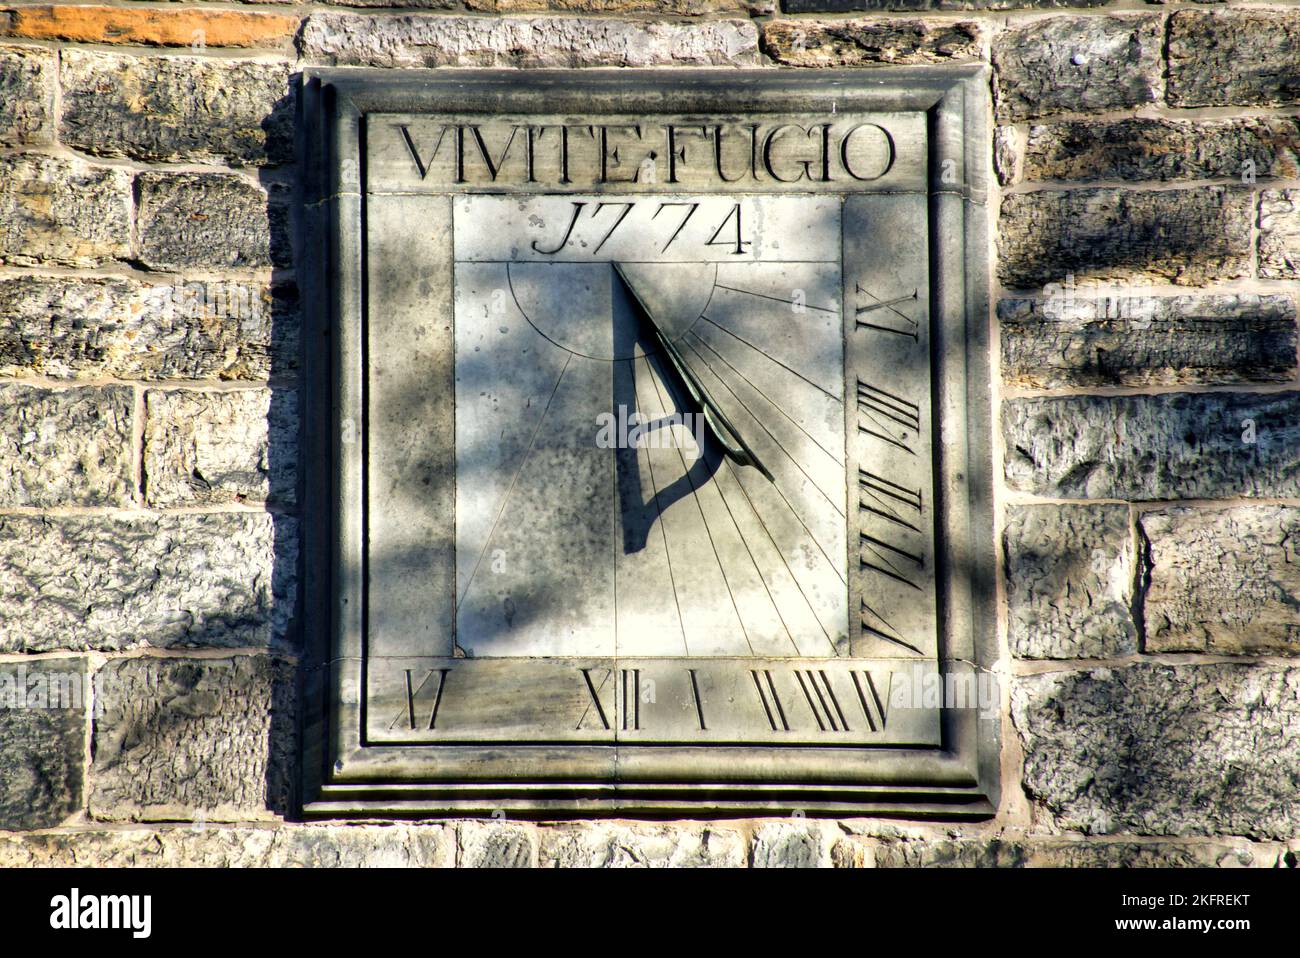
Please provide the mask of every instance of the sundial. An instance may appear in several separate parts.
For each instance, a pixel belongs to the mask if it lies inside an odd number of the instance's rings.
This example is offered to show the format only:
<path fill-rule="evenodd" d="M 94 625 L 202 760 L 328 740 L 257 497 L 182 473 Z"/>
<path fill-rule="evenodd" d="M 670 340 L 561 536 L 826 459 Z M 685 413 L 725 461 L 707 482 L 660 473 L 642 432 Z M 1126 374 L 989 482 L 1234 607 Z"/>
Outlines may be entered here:
<path fill-rule="evenodd" d="M 742 813 L 777 809 L 987 815 L 997 725 L 941 693 L 976 679 L 990 654 L 983 246 L 983 94 L 978 70 L 834 74 L 454 71 L 393 77 L 361 70 L 316 71 L 304 91 L 305 140 L 317 160 L 304 211 L 308 252 L 307 454 L 328 467 L 307 471 L 305 623 L 317 668 L 305 733 L 308 814 Z"/>

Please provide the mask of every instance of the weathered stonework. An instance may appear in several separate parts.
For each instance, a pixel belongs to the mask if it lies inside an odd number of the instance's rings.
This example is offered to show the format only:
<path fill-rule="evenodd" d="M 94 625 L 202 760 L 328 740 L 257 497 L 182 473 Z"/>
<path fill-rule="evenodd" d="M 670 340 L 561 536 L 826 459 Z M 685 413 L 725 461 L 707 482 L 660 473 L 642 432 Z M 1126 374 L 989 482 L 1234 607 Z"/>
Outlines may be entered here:
<path fill-rule="evenodd" d="M 144 457 L 145 499 L 152 506 L 276 503 L 291 503 L 294 499 L 295 470 L 293 465 L 297 444 L 296 396 L 294 392 L 247 388 L 233 391 L 157 390 L 147 391 Z"/>
<path fill-rule="evenodd" d="M 552 12 L 605 14 L 656 14 L 662 16 L 703 16 L 713 14 L 743 14 L 765 15 L 775 13 L 778 6 L 777 0 L 466 0 L 465 6 L 477 12 L 506 14 Z M 455 7 L 453 0 L 422 0 L 408 5 L 414 7 Z M 350 0 L 345 6 L 383 6 L 392 0 Z"/>
<path fill-rule="evenodd" d="M 275 46 L 285 42 L 296 32 L 297 18 L 275 14 L 212 10 L 167 10 L 122 8 L 82 5 L 47 5 L 20 7 L 0 13 L 0 30 L 7 35 L 28 39 L 172 46 L 187 46 L 195 48 L 230 46 L 238 47 Z"/>
<path fill-rule="evenodd" d="M 455 857 L 453 828 L 428 823 L 415 825 L 390 825 L 164 826 L 154 829 L 85 829 L 74 832 L 0 837 L 0 867 L 73 867 L 90 865 L 113 868 L 182 867 L 238 868 L 245 867 L 351 867 L 452 867 Z"/>
<path fill-rule="evenodd" d="M 105 821 L 203 818 L 210 821 L 249 821 L 269 818 L 288 811 L 290 770 L 295 758 L 292 671 L 286 663 L 263 656 L 239 656 L 222 659 L 135 658 L 112 660 L 95 674 L 96 718 L 94 723 L 90 799 L 91 816 Z"/>
<path fill-rule="evenodd" d="M 1002 419 L 1005 444 L 1005 479 L 1011 488 L 1053 497 L 1146 500 L 1294 496 L 1300 494 L 1300 393 L 1165 394 L 1150 396 L 1082 396 L 1011 400 L 1004 403 Z"/>
<path fill-rule="evenodd" d="M 536 830 L 520 823 L 477 822 L 467 821 L 457 825 L 457 862 L 460 867 L 479 868 L 533 868 L 539 865 L 538 835 Z"/>
<path fill-rule="evenodd" d="M 297 299 L 294 289 L 271 289 L 265 283 L 210 281 L 146 284 L 123 278 L 82 278 L 30 275 L 0 279 L 0 375 L 76 378 L 263 380 L 294 375 L 297 367 Z"/>
<path fill-rule="evenodd" d="M 177 270 L 189 267 L 263 267 L 292 265 L 288 228 L 287 191 L 281 187 L 262 188 L 237 175 L 217 173 L 148 173 L 137 176 L 140 259 L 152 269 Z"/>
<path fill-rule="evenodd" d="M 111 652 L 142 648 L 219 648 L 288 647 L 292 641 L 296 554 L 296 523 L 291 518 L 249 513 L 224 513 L 207 515 L 51 516 L 12 515 L 0 517 L 0 587 L 7 598 L 0 606 L 0 653 L 41 652 L 63 649 Z"/>
<path fill-rule="evenodd" d="M 224 158 L 234 165 L 280 164 L 293 160 L 292 105 L 288 65 L 243 61 L 213 61 L 192 57 L 139 57 L 72 50 L 63 53 L 61 76 L 63 89 L 60 137 L 70 147 L 101 156 L 126 157 L 153 162 L 201 161 Z"/>
<path fill-rule="evenodd" d="M 79 267 L 95 267 L 115 259 L 127 259 L 131 254 L 130 205 L 130 177 L 123 170 L 92 166 L 80 161 L 33 154 L 23 155 L 0 155 L 0 264 L 23 266 L 53 265 Z"/>
<path fill-rule="evenodd" d="M 1044 674 L 1020 678 L 1012 692 L 1013 717 L 1025 755 L 1025 788 L 1036 807 L 1058 828 L 1098 834 L 1227 835 L 1285 839 L 1295 834 L 1300 813 L 1294 778 L 1300 746 L 1300 670 L 1266 666 L 1206 665 L 1142 666 Z"/>
<path fill-rule="evenodd" d="M 1300 654 L 1300 509 L 1286 506 L 1254 505 L 1218 510 L 1177 508 L 1141 513 L 1140 528 L 1146 542 L 1149 584 L 1145 596 L 1145 650 L 1150 651 L 1193 651 L 1234 654 Z"/>
<path fill-rule="evenodd" d="M 1300 274 L 1300 120 L 1300 16 L 1293 4 L 1118 6 L 1105 0 L 845 0 L 803 18 L 807 0 L 343 0 L 333 9 L 254 0 L 248 6 L 13 4 L 0 8 L 0 369 L 5 453 L 0 462 L 0 686 L 0 866 L 819 867 L 1295 867 L 1300 860 L 1298 697 L 1300 609 L 1295 539 L 1300 491 L 1300 393 L 1258 388 L 1297 376 L 1294 282 Z M 993 268 L 1008 292 L 997 308 L 1004 478 L 991 494 L 1003 518 L 998 593 L 1022 768 L 1004 752 L 1003 803 L 992 821 L 924 824 L 862 819 L 463 821 L 355 825 L 287 823 L 296 769 L 298 526 L 297 390 L 298 310 L 289 207 L 301 173 L 294 165 L 294 89 L 302 64 L 426 67 L 766 66 L 772 72 L 860 66 L 864 84 L 887 65 L 988 64 L 999 127 L 983 150 L 1005 186 Z M 22 669 L 62 691 L 96 668 L 101 716 L 84 706 L 11 708 L 5 683 Z M 1018 390 L 1071 392 L 1025 398 Z"/>
<path fill-rule="evenodd" d="M 1107 658 L 1131 654 L 1137 650 L 1137 632 L 1133 619 L 1134 549 L 1127 505 L 1058 506 L 1054 505 L 1029 505 L 1009 508 L 1004 535 L 1009 640 L 1013 654 L 1030 659 Z"/>
<path fill-rule="evenodd" d="M 972 22 L 862 19 L 820 21 L 798 20 L 774 20 L 763 25 L 762 44 L 764 52 L 779 63 L 807 67 L 852 66 L 870 64 L 948 62 L 978 59 L 982 54 L 983 42 L 979 25 Z"/>
<path fill-rule="evenodd" d="M 1170 18 L 1168 100 L 1173 107 L 1235 105 L 1280 106 L 1295 103 L 1300 97 L 1300 13 L 1293 10 L 1236 10 L 1218 11 L 1178 10 Z"/>
<path fill-rule="evenodd" d="M 496 19 L 455 17 L 312 14 L 305 22 L 299 40 L 302 55 L 312 61 L 329 64 L 398 67 L 474 66 L 549 67 L 753 64 L 757 59 L 758 34 L 752 22 L 736 20 L 713 20 L 690 23 L 554 17 Z"/>
<path fill-rule="evenodd" d="M 1239 278 L 1250 274 L 1254 196 L 1244 188 L 1204 187 L 1195 189 L 1136 192 L 1109 188 L 1030 192 L 1003 197 L 999 235 L 999 275 L 1004 285 L 1016 288 L 1029 288 L 1064 282 L 1071 273 L 1079 279 L 1160 279 L 1188 286 Z"/>
<path fill-rule="evenodd" d="M 995 87 L 997 117 L 1004 121 L 1015 121 L 1068 112 L 1095 112 L 1139 106 L 1154 101 L 1160 90 L 1162 19 L 1154 15 L 1120 16 L 1063 16 L 1031 21 L 1013 26 L 995 36 L 992 46 L 992 61 L 998 78 Z"/>
<path fill-rule="evenodd" d="M 1265 278 L 1292 280 L 1300 278 L 1300 190 L 1263 191 L 1260 197 L 1259 237 L 1259 274 Z"/>
<path fill-rule="evenodd" d="M 752 868 L 804 868 L 827 867 L 833 865 L 832 850 L 841 832 L 834 824 L 797 817 L 789 820 L 763 823 L 755 830 L 750 862 Z"/>
<path fill-rule="evenodd" d="M 119 386 L 55 389 L 8 383 L 0 385 L 0 432 L 7 453 L 0 460 L 0 506 L 99 506 L 126 505 L 131 501 L 133 486 L 131 444 L 134 398 L 131 388 Z"/>
<path fill-rule="evenodd" d="M 14 46 L 0 46 L 0 146 L 45 145 L 52 142 L 55 86 L 57 59 L 51 51 L 38 48 Z"/>
<path fill-rule="evenodd" d="M 1199 296 L 1150 296 L 1145 290 L 1118 287 L 1112 297 L 1101 299 L 1082 295 L 1068 300 L 1003 300 L 998 304 L 1004 382 L 1027 388 L 1277 382 L 1290 380 L 1296 373 L 1296 304 L 1289 296 L 1246 294 Z"/>
<path fill-rule="evenodd" d="M 588 826 L 560 826 L 547 829 L 541 833 L 539 859 L 541 867 L 574 868 L 683 867 L 746 867 L 748 843 L 744 834 L 737 829 L 725 827 L 680 825 L 664 826 L 647 823 L 615 824 L 594 823 Z"/>
<path fill-rule="evenodd" d="M 86 755 L 86 732 L 85 663 L 79 659 L 34 659 L 20 665 L 0 663 L 0 739 L 5 745 L 0 751 L 0 829 L 23 829 L 46 828 L 59 825 L 81 807 L 83 800 L 83 766 Z"/>
<path fill-rule="evenodd" d="M 1110 121 L 1068 121 L 1033 125 L 1029 129 L 1024 151 L 1022 173 L 1005 182 L 1053 180 L 1174 180 L 1229 177 L 1245 182 L 1268 177 L 1293 178 L 1300 172 L 1300 122 L 1290 117 L 1262 117 L 1242 119 L 1181 121 L 1145 118 Z"/>

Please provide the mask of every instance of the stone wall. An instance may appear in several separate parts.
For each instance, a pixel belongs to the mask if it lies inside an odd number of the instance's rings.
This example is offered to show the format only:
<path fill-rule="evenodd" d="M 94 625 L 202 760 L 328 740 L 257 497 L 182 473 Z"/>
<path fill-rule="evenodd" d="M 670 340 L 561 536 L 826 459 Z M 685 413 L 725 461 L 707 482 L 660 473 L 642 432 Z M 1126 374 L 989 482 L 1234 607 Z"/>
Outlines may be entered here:
<path fill-rule="evenodd" d="M 25 688 L 28 707 L 0 708 L 0 864 L 823 865 L 1294 865 L 1300 848 L 1300 418 L 1295 297 L 1300 270 L 1300 9 L 1281 4 L 1052 0 L 868 0 L 870 14 L 792 14 L 762 0 L 415 0 L 409 10 L 364 10 L 375 2 L 133 5 L 0 5 L 0 696 Z M 994 440 L 1004 737 L 1002 805 L 993 821 L 962 825 L 800 819 L 705 823 L 444 822 L 384 825 L 290 824 L 296 776 L 297 309 L 294 239 L 293 77 L 302 66 L 738 66 L 777 69 L 989 62 L 997 133 L 988 158 L 997 172 L 992 378 L 1000 423 Z"/>

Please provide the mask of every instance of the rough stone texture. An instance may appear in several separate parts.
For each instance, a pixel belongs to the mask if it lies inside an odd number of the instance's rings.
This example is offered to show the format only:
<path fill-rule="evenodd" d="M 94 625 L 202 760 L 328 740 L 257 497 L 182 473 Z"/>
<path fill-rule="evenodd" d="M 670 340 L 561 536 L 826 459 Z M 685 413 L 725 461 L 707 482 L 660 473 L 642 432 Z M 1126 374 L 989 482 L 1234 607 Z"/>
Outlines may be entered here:
<path fill-rule="evenodd" d="M 454 839 L 450 829 L 440 825 L 283 825 L 275 826 L 186 825 L 112 830 L 100 828 L 25 836 L 0 836 L 0 867 L 203 867 L 224 868 L 247 867 L 450 867 L 454 862 Z"/>
<path fill-rule="evenodd" d="M 763 51 L 780 63 L 809 67 L 846 66 L 874 63 L 927 63 L 979 59 L 984 48 L 978 23 L 957 21 L 891 20 L 859 19 L 855 20 L 775 20 L 764 24 L 762 38 Z"/>
<path fill-rule="evenodd" d="M 225 659 L 132 658 L 111 660 L 95 674 L 96 716 L 93 733 L 90 800 L 91 816 L 105 820 L 142 820 L 191 819 L 200 816 L 211 821 L 261 820 L 288 811 L 290 771 L 295 761 L 292 667 L 266 656 L 239 656 Z"/>
<path fill-rule="evenodd" d="M 1137 648 L 1137 632 L 1132 615 L 1134 552 L 1127 505 L 1061 505 L 1010 506 L 1004 533 L 1009 642 L 1014 655 L 1031 659 L 1108 658 L 1134 653 Z"/>
<path fill-rule="evenodd" d="M 144 457 L 145 498 L 151 506 L 209 505 L 229 503 L 291 503 L 294 499 L 297 422 L 295 393 L 286 390 L 242 389 L 234 391 L 152 390 L 147 391 Z"/>
<path fill-rule="evenodd" d="M 0 384 L 0 439 L 5 453 L 0 457 L 0 506 L 63 506 L 124 505 L 130 502 L 133 487 L 131 445 L 134 398 L 131 388 L 118 386 L 58 389 L 8 383 Z"/>
<path fill-rule="evenodd" d="M 998 238 L 1000 278 L 1005 286 L 1027 288 L 1064 282 L 1071 273 L 1081 279 L 1161 278 L 1182 285 L 1200 285 L 1247 276 L 1251 270 L 1253 199 L 1248 189 L 1217 187 L 1137 192 L 1110 188 L 1031 192 L 1004 196 Z"/>
<path fill-rule="evenodd" d="M 999 303 L 1003 380 L 1027 388 L 1173 385 L 1288 381 L 1296 372 L 1296 304 L 1289 296 L 1246 294 L 1156 297 L 1141 288 L 1115 287 L 1110 296 L 1004 300 Z"/>
<path fill-rule="evenodd" d="M 0 653 L 39 652 L 61 649 L 113 652 L 144 647 L 174 648 L 287 647 L 292 643 L 297 530 L 292 518 L 250 513 L 107 516 L 0 516 L 0 590 L 7 598 L 0 606 Z"/>
<path fill-rule="evenodd" d="M 165 10 L 76 5 L 22 6 L 0 14 L 0 32 L 17 38 L 83 42 L 175 46 L 188 46 L 201 49 L 207 46 L 270 47 L 283 45 L 296 31 L 298 18 L 273 14 L 237 12 L 224 10 Z"/>
<path fill-rule="evenodd" d="M 539 865 L 539 841 L 536 829 L 527 825 L 494 821 L 490 822 L 465 821 L 457 824 L 457 866 L 472 868 L 533 868 Z"/>
<path fill-rule="evenodd" d="M 1021 138 L 1018 128 L 1010 125 L 996 126 L 993 131 L 993 153 L 994 167 L 1000 184 L 1006 186 L 1017 182 L 1022 178 L 1023 154 L 1020 143 Z"/>
<path fill-rule="evenodd" d="M 152 269 L 289 266 L 292 262 L 286 188 L 277 185 L 269 191 L 239 176 L 220 173 L 147 173 L 137 176 L 140 259 Z"/>
<path fill-rule="evenodd" d="M 1263 191 L 1260 196 L 1259 241 L 1259 274 L 1265 278 L 1292 280 L 1300 279 L 1300 190 Z"/>
<path fill-rule="evenodd" d="M 61 78 L 63 89 L 60 137 L 65 144 L 91 154 L 159 162 L 198 161 L 223 158 L 236 165 L 278 164 L 293 161 L 293 109 L 288 64 L 178 57 L 139 57 L 71 50 L 63 51 Z"/>
<path fill-rule="evenodd" d="M 493 18 L 415 15 L 381 16 L 318 14 L 307 17 L 299 39 L 301 55 L 315 62 L 393 67 L 476 66 L 556 66 L 746 65 L 757 62 L 757 27 L 747 20 L 713 20 L 690 23 L 556 17 Z"/>
<path fill-rule="evenodd" d="M 850 867 L 971 868 L 1059 868 L 1246 867 L 1273 868 L 1282 863 L 1288 851 L 1284 845 L 1235 841 L 1096 841 L 1017 835 L 1005 837 L 958 837 L 935 839 L 911 839 L 873 843 L 857 839 L 846 839 L 836 846 L 837 864 Z"/>
<path fill-rule="evenodd" d="M 1300 392 L 1273 393 L 1169 394 L 1146 396 L 1080 396 L 1009 400 L 1002 405 L 1006 481 L 1012 488 L 1052 497 L 1157 500 L 1186 498 L 1281 497 L 1300 495 Z"/>
<path fill-rule="evenodd" d="M 562 12 L 579 13 L 656 14 L 662 16 L 701 16 L 713 14 L 743 14 L 766 15 L 775 13 L 778 5 L 777 0 L 466 0 L 466 6 L 473 11 L 504 14 L 515 13 Z M 387 6 L 393 0 L 347 0 L 346 6 Z M 402 4 L 413 7 L 454 6 L 452 0 L 422 0 L 418 3 Z"/>
<path fill-rule="evenodd" d="M 1155 100 L 1161 86 L 1163 28 L 1161 16 L 1145 14 L 1133 16 L 1062 16 L 1017 23 L 994 37 L 991 53 L 996 76 L 995 91 L 997 117 L 1004 121 L 1015 121 L 1068 112 L 1095 112 L 1135 107 Z"/>
<path fill-rule="evenodd" d="M 541 867 L 613 868 L 637 867 L 746 867 L 748 856 L 748 843 L 743 833 L 734 829 L 688 825 L 615 824 L 594 823 L 575 826 L 548 828 L 542 832 L 539 858 Z"/>
<path fill-rule="evenodd" d="M 116 278 L 82 278 L 27 275 L 0 280 L 0 376 L 38 375 L 57 378 L 104 377 L 151 380 L 182 379 L 260 380 L 293 375 L 297 367 L 297 295 L 292 288 L 273 289 L 263 283 L 198 281 L 154 285 Z"/>
<path fill-rule="evenodd" d="M 46 49 L 0 45 L 0 146 L 45 145 L 53 142 L 54 93 L 57 64 L 54 52 Z"/>
<path fill-rule="evenodd" d="M 0 264 L 31 266 L 47 264 L 90 268 L 112 260 L 130 257 L 130 176 L 122 170 L 93 166 L 80 161 L 40 155 L 0 156 Z"/>
<path fill-rule="evenodd" d="M 763 823 L 754 831 L 750 863 L 753 868 L 811 868 L 830 867 L 834 864 L 832 850 L 840 834 L 839 829 L 832 823 L 796 818 L 787 820 Z"/>
<path fill-rule="evenodd" d="M 34 659 L 20 665 L 0 664 L 0 799 L 0 829 L 48 828 L 58 825 L 80 808 L 83 800 L 83 769 L 86 756 L 86 728 L 85 664 L 81 659 Z"/>
<path fill-rule="evenodd" d="M 1150 651 L 1197 651 L 1217 653 L 1300 654 L 1300 507 L 1253 505 L 1219 510 L 1177 508 L 1141 514 L 1140 527 L 1146 540 L 1149 571 L 1145 600 L 1145 650 Z"/>
<path fill-rule="evenodd" d="M 1140 118 L 1105 121 L 1071 121 L 1034 125 L 1029 129 L 1024 152 L 1022 178 L 1027 181 L 1116 179 L 1133 180 L 1171 180 L 1226 177 L 1250 181 L 1249 177 L 1296 177 L 1300 171 L 1300 122 L 1291 117 L 1259 117 L 1238 119 L 1182 121 Z"/>
<path fill-rule="evenodd" d="M 1294 836 L 1300 823 L 1300 792 L 1296 788 L 1296 769 L 1300 754 L 1300 669 L 1236 665 L 1140 666 L 1020 677 L 1012 695 L 1013 718 L 1025 753 L 1025 788 L 1031 799 L 1056 827 L 1094 833 L 1215 834 L 1284 839 Z"/>
<path fill-rule="evenodd" d="M 1184 107 L 1231 105 L 1269 106 L 1295 103 L 1300 97 L 1300 12 L 1271 10 L 1192 11 L 1182 10 L 1171 15 L 1169 30 L 1169 65 L 1167 97 L 1171 106 Z"/>

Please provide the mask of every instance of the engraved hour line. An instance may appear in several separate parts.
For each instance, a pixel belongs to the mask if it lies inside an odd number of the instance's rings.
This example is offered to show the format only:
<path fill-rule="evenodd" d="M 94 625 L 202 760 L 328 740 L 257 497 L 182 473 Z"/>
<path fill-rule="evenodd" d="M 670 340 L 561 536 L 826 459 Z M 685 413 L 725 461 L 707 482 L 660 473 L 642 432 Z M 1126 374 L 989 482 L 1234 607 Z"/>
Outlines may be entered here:
<path fill-rule="evenodd" d="M 688 335 L 693 337 L 739 378 L 748 384 L 774 407 L 778 413 L 798 429 L 838 466 L 843 467 L 843 460 L 832 451 L 827 449 L 810 433 L 787 413 L 780 405 L 775 403 L 760 390 L 758 386 L 728 360 L 709 343 L 692 330 L 688 330 Z"/>
<path fill-rule="evenodd" d="M 865 414 L 881 433 L 868 428 L 859 421 L 858 430 L 914 455 L 915 451 L 907 442 L 909 429 L 913 438 L 919 437 L 921 423 L 919 405 L 900 396 L 866 382 L 859 377 L 857 381 L 856 399 L 859 412 Z M 898 430 L 890 426 L 889 421 L 904 429 Z"/>
<path fill-rule="evenodd" d="M 785 456 L 798 470 L 811 485 L 842 519 L 845 513 L 842 507 L 822 490 L 807 472 L 804 466 L 771 431 L 726 381 L 720 376 L 709 362 L 692 343 L 683 340 L 683 343 L 691 349 L 693 353 L 699 357 L 704 366 L 718 381 L 769 437 Z M 760 389 L 747 379 L 741 376 L 764 399 L 771 404 L 776 405 Z"/>
<path fill-rule="evenodd" d="M 684 619 L 678 594 L 675 575 L 673 571 L 671 551 L 668 545 L 665 523 L 661 520 L 658 525 L 664 545 L 665 559 L 674 597 L 674 602 L 678 613 L 679 627 L 682 633 L 683 651 L 689 656 L 689 644 L 686 637 Z M 659 496 L 660 492 L 658 483 L 655 478 L 652 460 L 648 452 L 645 461 L 649 473 L 657 510 L 662 518 Z M 649 376 L 653 378 L 654 372 L 647 357 L 642 357 Z M 635 369 L 636 359 L 628 360 L 634 380 L 636 380 Z M 640 404 L 638 395 L 638 413 L 640 410 Z"/>
<path fill-rule="evenodd" d="M 911 294 L 869 304 L 855 308 L 856 328 L 867 328 L 909 337 L 915 340 L 919 340 L 919 323 L 894 308 L 897 304 L 918 299 L 918 290 L 914 289 Z M 860 319 L 860 316 L 881 308 L 886 308 L 905 322 L 909 328 L 903 330 L 893 326 L 882 325 Z M 866 295 L 878 300 L 876 296 L 859 283 L 855 283 L 856 292 L 860 295 Z"/>
<path fill-rule="evenodd" d="M 750 348 L 763 355 L 771 361 L 833 400 L 837 403 L 842 403 L 841 397 L 836 396 L 824 387 L 810 379 L 791 367 L 765 352 L 755 345 L 733 331 L 715 321 L 706 315 L 701 315 L 701 319 Z"/>
<path fill-rule="evenodd" d="M 565 362 L 558 376 L 550 396 L 533 432 L 528 449 L 522 458 L 503 499 L 500 509 L 486 538 L 461 595 L 459 604 L 464 604 L 477 573 L 491 545 L 493 537 L 524 468 L 531 456 L 542 427 L 557 393 L 573 354 L 567 352 Z"/>
<path fill-rule="evenodd" d="M 416 729 L 415 703 L 418 696 L 435 672 L 439 675 L 438 682 L 428 721 L 427 730 L 435 729 L 436 720 L 450 668 L 442 669 L 430 669 L 418 687 L 413 687 L 412 670 L 404 670 L 407 709 L 405 715 L 411 730 Z M 390 731 L 401 719 L 400 714 L 389 726 Z"/>
<path fill-rule="evenodd" d="M 787 497 L 784 491 L 776 484 L 772 484 L 771 487 L 777 494 L 808 537 L 812 541 L 841 582 L 845 582 L 845 578 L 840 572 L 839 568 L 831 559 L 825 548 L 809 528 Z M 739 475 L 736 482 L 740 483 Z M 754 508 L 751 500 L 751 508 Z M 755 515 L 758 515 L 756 508 Z"/>
<path fill-rule="evenodd" d="M 732 603 L 736 618 L 751 655 L 755 653 L 742 617 L 725 567 L 718 552 L 715 539 L 699 496 L 699 489 L 691 475 L 691 466 L 687 463 L 681 447 L 677 446 L 676 451 L 686 477 L 692 486 L 692 497 L 700 516 L 700 521 L 704 528 L 720 572 Z M 657 377 L 652 376 L 651 383 L 662 409 L 666 412 L 668 405 L 659 389 L 660 383 Z M 737 526 L 737 534 L 743 541 L 743 536 Z M 665 382 L 665 390 L 671 391 Z M 761 571 L 759 575 L 761 581 Z"/>
<path fill-rule="evenodd" d="M 827 629 L 790 566 L 785 554 L 778 545 L 774 536 L 753 502 L 731 463 L 723 462 L 725 467 L 748 504 L 751 512 L 763 530 L 776 553 L 781 558 L 782 564 L 803 599 L 814 619 L 822 629 L 833 655 L 838 653 Z M 784 617 L 780 616 L 784 626 Z M 794 641 L 791 635 L 792 645 Z M 778 617 L 780 611 L 778 606 Z"/>
<path fill-rule="evenodd" d="M 718 288 L 788 305 L 795 305 L 795 301 L 750 290 L 721 284 L 715 284 Z M 816 306 L 809 304 L 802 304 L 803 308 L 833 314 L 839 314 L 836 308 Z"/>

